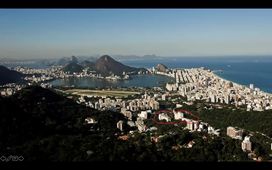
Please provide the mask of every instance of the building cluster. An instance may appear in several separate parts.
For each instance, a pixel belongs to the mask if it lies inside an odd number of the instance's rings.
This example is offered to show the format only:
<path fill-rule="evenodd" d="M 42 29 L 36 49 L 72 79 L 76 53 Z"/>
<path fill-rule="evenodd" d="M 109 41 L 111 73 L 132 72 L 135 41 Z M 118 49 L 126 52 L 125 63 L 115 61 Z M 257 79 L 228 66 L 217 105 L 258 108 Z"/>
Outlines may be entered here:
<path fill-rule="evenodd" d="M 115 111 L 119 109 L 120 109 L 120 105 L 122 104 L 122 99 L 112 99 L 108 97 L 95 97 L 96 101 L 93 102 L 89 101 L 87 102 L 85 99 L 85 97 L 92 97 L 90 96 L 83 96 L 83 95 L 79 97 L 77 103 L 81 103 L 85 104 L 85 105 L 95 109 L 103 111 L 104 110 L 110 110 Z"/>
<path fill-rule="evenodd" d="M 90 96 L 83 96 L 79 97 L 77 103 L 82 103 L 89 107 L 94 108 L 98 110 L 105 110 L 120 111 L 124 116 L 128 118 L 127 125 L 131 127 L 137 127 L 139 132 L 152 131 L 157 129 L 154 127 L 147 128 L 143 121 L 151 116 L 152 112 L 151 110 L 158 110 L 160 105 L 159 104 L 158 100 L 162 100 L 160 96 L 167 95 L 167 94 L 160 95 L 158 94 L 152 95 L 148 93 L 143 94 L 140 99 L 126 100 L 127 101 L 120 99 L 111 99 L 107 97 L 99 97 L 95 99 L 96 101 L 91 102 L 87 102 L 84 97 L 92 97 Z M 132 121 L 132 117 L 134 113 L 139 112 L 140 110 L 140 113 L 136 114 L 137 120 L 136 122 Z M 120 127 L 123 123 L 119 122 L 117 127 Z"/>
<path fill-rule="evenodd" d="M 27 77 L 27 76 L 22 79 L 29 81 L 33 83 L 37 83 L 47 81 L 53 80 L 55 78 L 46 75 L 42 75 L 39 77 L 40 76 L 37 77 L 35 75 L 31 76 Z"/>
<path fill-rule="evenodd" d="M 158 96 L 152 96 L 146 93 L 145 94 L 141 96 L 143 97 L 141 99 L 137 99 L 125 101 L 122 102 L 121 107 L 121 113 L 125 115 L 128 119 L 132 120 L 132 116 L 133 112 L 142 111 L 138 114 L 137 115 L 137 121 L 135 121 L 135 127 L 136 125 L 140 133 L 145 131 L 154 130 L 154 128 L 148 129 L 144 123 L 143 120 L 144 120 L 151 117 L 152 111 L 150 110 L 158 110 L 159 108 Z"/>
<path fill-rule="evenodd" d="M 88 71 L 88 68 L 83 69 L 82 72 L 77 73 L 75 72 L 72 73 L 68 72 L 70 71 L 66 72 L 62 70 L 63 66 L 52 66 L 49 68 L 43 69 L 39 69 L 23 67 L 20 66 L 18 67 L 13 68 L 13 70 L 20 72 L 27 75 L 27 74 L 31 74 L 32 76 L 26 76 L 25 79 L 26 80 L 38 81 L 47 80 L 57 79 L 73 77 L 101 77 L 101 75 L 97 74 L 93 74 L 96 72 L 92 71 Z M 34 73 L 36 76 L 33 75 Z"/>
<path fill-rule="evenodd" d="M 210 134 L 218 136 L 220 135 L 220 129 L 216 129 L 207 123 L 206 122 L 198 121 L 190 119 L 183 118 L 182 120 L 186 120 L 187 124 L 186 128 L 184 129 L 187 129 L 191 131 L 205 132 L 209 132 L 207 133 Z"/>
<path fill-rule="evenodd" d="M 9 84 L 2 85 L 0 91 L 1 96 L 9 96 L 14 94 L 18 91 L 27 86 L 25 85 L 18 85 L 14 83 L 7 83 Z"/>
<path fill-rule="evenodd" d="M 243 105 L 247 105 L 247 111 L 253 110 L 260 111 L 272 109 L 272 95 L 262 91 L 258 88 L 254 88 L 254 84 L 250 84 L 249 88 L 245 86 L 234 83 L 223 79 L 219 77 L 209 70 L 205 70 L 202 66 L 202 68 L 182 69 L 170 69 L 170 73 L 164 73 L 165 75 L 176 78 L 176 82 L 171 84 L 169 83 L 166 84 L 166 89 L 169 91 L 173 91 L 178 92 L 181 96 L 186 97 L 188 101 L 203 100 L 214 103 L 219 103 L 232 104 L 237 107 Z"/>
<path fill-rule="evenodd" d="M 15 94 L 15 93 L 28 85 L 32 85 L 32 83 L 24 84 L 20 84 L 11 83 L 3 85 L 2 84 L 0 91 L 1 96 L 9 96 Z M 38 85 L 44 88 L 52 88 L 52 85 L 48 83 L 41 83 Z"/>
<path fill-rule="evenodd" d="M 187 124 L 185 128 L 191 131 L 206 132 L 208 132 L 208 134 L 211 134 L 219 136 L 220 134 L 220 129 L 215 129 L 207 123 L 205 122 L 200 121 L 202 120 L 197 121 L 192 119 L 185 118 L 185 116 L 183 112 L 174 112 L 174 119 L 177 120 L 185 121 Z M 171 121 L 171 117 L 165 113 L 159 113 L 158 116 L 159 120 L 166 120 L 164 121 L 169 122 Z"/>
<path fill-rule="evenodd" d="M 124 107 L 131 111 L 148 110 L 150 109 L 157 110 L 159 109 L 159 104 L 158 99 L 155 94 L 155 96 L 148 95 L 146 94 L 141 97 L 143 98 L 131 100 L 127 101 L 125 101 L 122 103 L 122 107 Z"/>
<path fill-rule="evenodd" d="M 227 126 L 227 135 L 232 138 L 235 139 L 237 139 L 242 140 L 243 136 L 243 129 L 237 128 L 238 127 L 233 127 L 229 126 L 228 128 Z M 245 136 L 244 139 L 241 144 L 241 149 L 246 152 L 251 152 L 252 150 L 252 142 L 250 140 L 250 136 Z"/>
<path fill-rule="evenodd" d="M 139 71 L 138 73 L 134 72 L 123 72 L 124 77 L 123 78 L 117 75 L 112 74 L 111 76 L 105 77 L 101 76 L 101 74 L 97 74 L 96 71 L 89 70 L 89 68 L 85 68 L 80 72 L 67 72 L 62 70 L 63 66 L 51 66 L 50 68 L 42 69 L 30 68 L 18 66 L 18 67 L 13 68 L 7 67 L 10 69 L 25 74 L 24 78 L 22 79 L 29 81 L 33 83 L 43 82 L 46 81 L 50 81 L 55 79 L 59 79 L 73 77 L 89 77 L 102 78 L 108 80 L 119 80 L 123 79 L 126 80 L 130 79 L 130 75 L 133 74 L 138 74 L 138 75 L 143 74 L 147 74 L 150 72 L 146 71 L 147 72 Z M 31 75 L 32 76 L 27 76 L 27 75 Z"/>

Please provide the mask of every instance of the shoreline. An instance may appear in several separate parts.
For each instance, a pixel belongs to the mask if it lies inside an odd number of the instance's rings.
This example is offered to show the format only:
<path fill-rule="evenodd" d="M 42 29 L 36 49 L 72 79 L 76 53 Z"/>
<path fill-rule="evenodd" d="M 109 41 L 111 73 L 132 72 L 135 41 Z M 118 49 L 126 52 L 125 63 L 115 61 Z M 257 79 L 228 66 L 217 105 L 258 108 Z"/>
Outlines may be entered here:
<path fill-rule="evenodd" d="M 241 86 L 245 86 L 246 89 L 248 88 L 248 89 L 250 88 L 246 86 L 247 85 L 239 84 L 230 80 L 228 80 L 219 76 L 214 73 L 214 72 L 218 72 L 216 71 L 211 71 L 211 74 L 217 78 L 221 79 L 228 82 L 231 82 L 235 85 Z M 272 93 L 266 92 L 261 89 L 260 90 L 261 92 L 262 90 L 264 94 L 267 94 L 271 96 L 272 94 Z"/>

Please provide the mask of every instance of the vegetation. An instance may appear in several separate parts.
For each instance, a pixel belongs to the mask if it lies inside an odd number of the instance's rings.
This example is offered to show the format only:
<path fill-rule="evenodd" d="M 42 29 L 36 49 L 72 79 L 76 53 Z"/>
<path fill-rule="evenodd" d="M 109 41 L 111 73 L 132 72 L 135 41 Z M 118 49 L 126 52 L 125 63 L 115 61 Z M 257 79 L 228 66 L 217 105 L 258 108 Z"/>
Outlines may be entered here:
<path fill-rule="evenodd" d="M 12 70 L 10 70 L 4 66 L 1 66 L 0 64 L 0 85 L 2 85 L 10 83 L 15 83 L 21 80 L 21 78 L 23 75 L 22 73 Z"/>
<path fill-rule="evenodd" d="M 225 128 L 228 126 L 235 126 L 249 130 L 262 132 L 270 137 L 272 137 L 272 133 L 271 129 L 272 125 L 272 122 L 270 121 L 272 118 L 271 110 L 263 111 L 264 112 L 250 111 L 250 112 L 243 110 L 238 110 L 240 109 L 233 110 L 226 107 L 221 108 L 223 109 L 217 109 L 213 108 L 212 110 L 202 109 L 198 112 L 196 112 L 192 113 L 196 116 L 200 117 L 200 119 L 206 122 L 208 122 L 213 126 L 217 128 L 221 127 Z"/>
<path fill-rule="evenodd" d="M 119 120 L 128 121 L 122 114 L 110 111 L 100 111 L 78 104 L 74 101 L 58 94 L 50 90 L 44 89 L 38 86 L 30 86 L 23 89 L 10 97 L 0 97 L 0 152 L 4 155 L 20 155 L 24 157 L 24 161 L 49 161 L 58 162 L 73 161 L 77 162 L 84 161 L 140 161 L 144 162 L 149 161 L 155 162 L 176 161 L 209 161 L 214 162 L 219 161 L 251 161 L 247 158 L 247 154 L 241 150 L 241 140 L 230 139 L 223 130 L 221 137 L 213 136 L 203 132 L 195 132 L 191 133 L 187 130 L 181 129 L 187 125 L 184 123 L 178 125 L 168 124 L 157 124 L 152 120 L 152 116 L 144 123 L 149 127 L 154 126 L 158 128 L 156 132 L 137 133 L 129 136 L 128 140 L 121 140 L 117 137 L 122 133 L 116 128 L 116 124 Z M 183 109 L 189 111 L 193 114 L 200 117 L 200 119 L 211 124 L 212 126 L 225 128 L 229 125 L 241 127 L 249 127 L 249 130 L 257 130 L 264 133 L 269 131 L 262 124 L 267 123 L 271 127 L 267 120 L 271 120 L 269 112 L 257 113 L 253 112 L 233 111 L 228 109 L 216 110 L 208 110 L 194 111 L 195 105 L 189 106 L 184 104 Z M 271 141 L 260 134 L 255 134 L 252 138 L 253 146 L 256 156 L 263 156 L 263 160 L 269 159 Z M 92 117 L 99 122 L 96 124 L 86 124 L 85 117 Z M 150 140 L 150 136 L 157 136 L 159 135 L 166 135 L 157 143 Z M 191 141 L 196 142 L 192 148 L 181 148 L 186 145 Z M 248 125 L 250 118 L 256 121 L 252 126 Z M 208 139 L 201 138 L 204 134 Z M 164 107 L 170 107 L 166 102 Z M 171 148 L 177 146 L 177 150 Z M 127 134 L 127 127 L 124 133 Z M 234 119 L 235 115 L 237 120 Z"/>

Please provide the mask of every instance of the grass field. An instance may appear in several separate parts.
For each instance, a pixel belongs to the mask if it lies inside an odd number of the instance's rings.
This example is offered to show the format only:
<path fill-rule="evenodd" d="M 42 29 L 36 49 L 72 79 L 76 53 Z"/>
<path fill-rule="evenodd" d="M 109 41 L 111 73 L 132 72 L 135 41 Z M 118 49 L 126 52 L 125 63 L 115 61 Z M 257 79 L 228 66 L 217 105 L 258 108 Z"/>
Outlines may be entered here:
<path fill-rule="evenodd" d="M 140 94 L 139 92 L 125 91 L 108 91 L 104 90 L 106 91 L 98 90 L 90 90 L 78 89 L 75 89 L 71 90 L 64 90 L 66 91 L 58 90 L 61 91 L 64 93 L 72 94 L 85 95 L 102 96 L 108 96 L 123 97 L 127 97 L 129 95 Z"/>

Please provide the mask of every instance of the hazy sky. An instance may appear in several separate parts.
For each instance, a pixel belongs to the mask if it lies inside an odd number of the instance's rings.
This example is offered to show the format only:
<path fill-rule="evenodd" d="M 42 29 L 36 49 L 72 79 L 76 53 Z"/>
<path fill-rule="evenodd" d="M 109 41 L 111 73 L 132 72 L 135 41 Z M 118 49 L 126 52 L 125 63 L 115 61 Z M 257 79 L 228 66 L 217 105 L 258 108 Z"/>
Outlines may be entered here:
<path fill-rule="evenodd" d="M 101 55 L 106 54 L 136 55 L 155 54 L 158 56 L 206 56 L 229 55 L 272 55 L 272 9 L 0 9 L 0 58 L 46 58 L 59 58 L 64 56 L 79 55 L 84 55 L 89 56 L 97 54 Z"/>

